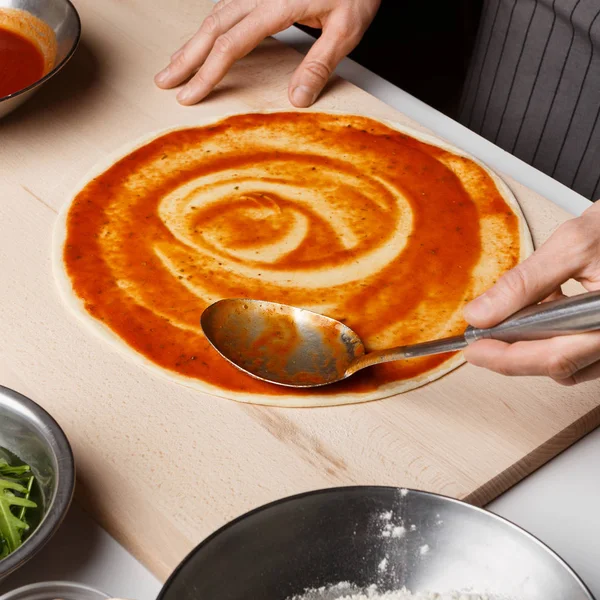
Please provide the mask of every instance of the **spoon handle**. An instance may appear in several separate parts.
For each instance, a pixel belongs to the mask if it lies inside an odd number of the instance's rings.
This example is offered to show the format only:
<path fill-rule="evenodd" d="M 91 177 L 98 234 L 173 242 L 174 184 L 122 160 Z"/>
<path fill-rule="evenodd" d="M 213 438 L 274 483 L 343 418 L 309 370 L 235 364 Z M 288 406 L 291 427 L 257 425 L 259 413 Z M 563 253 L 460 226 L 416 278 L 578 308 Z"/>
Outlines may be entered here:
<path fill-rule="evenodd" d="M 516 313 L 500 324 L 486 329 L 468 328 L 465 333 L 465 338 L 469 344 L 480 339 L 495 339 L 511 343 L 519 341 L 535 340 L 600 330 L 600 290 L 528 307 Z"/>
<path fill-rule="evenodd" d="M 478 340 L 485 339 L 494 339 L 511 343 L 519 341 L 529 341 L 600 330 L 600 290 L 554 301 L 530 306 L 516 313 L 500 324 L 490 328 L 478 328 L 468 327 L 463 336 L 458 336 L 411 345 L 370 352 L 355 360 L 346 371 L 346 376 L 366 367 L 381 363 L 457 351 Z"/>
<path fill-rule="evenodd" d="M 374 365 L 394 361 L 414 358 L 457 351 L 467 346 L 469 343 L 464 335 L 447 338 L 410 345 L 396 347 L 388 349 L 368 352 L 353 361 L 345 372 L 345 378 L 362 369 Z"/>

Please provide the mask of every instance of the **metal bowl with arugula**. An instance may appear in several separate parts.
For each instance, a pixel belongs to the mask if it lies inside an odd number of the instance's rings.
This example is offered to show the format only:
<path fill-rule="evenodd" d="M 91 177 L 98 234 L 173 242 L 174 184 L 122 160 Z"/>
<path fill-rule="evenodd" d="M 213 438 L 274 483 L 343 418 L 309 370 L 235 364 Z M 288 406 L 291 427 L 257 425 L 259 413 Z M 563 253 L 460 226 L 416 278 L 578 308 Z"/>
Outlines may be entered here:
<path fill-rule="evenodd" d="M 4 578 L 34 556 L 54 534 L 64 519 L 72 499 L 75 482 L 75 469 L 73 455 L 68 440 L 59 425 L 45 410 L 28 398 L 10 389 L 0 386 L 0 579 Z"/>

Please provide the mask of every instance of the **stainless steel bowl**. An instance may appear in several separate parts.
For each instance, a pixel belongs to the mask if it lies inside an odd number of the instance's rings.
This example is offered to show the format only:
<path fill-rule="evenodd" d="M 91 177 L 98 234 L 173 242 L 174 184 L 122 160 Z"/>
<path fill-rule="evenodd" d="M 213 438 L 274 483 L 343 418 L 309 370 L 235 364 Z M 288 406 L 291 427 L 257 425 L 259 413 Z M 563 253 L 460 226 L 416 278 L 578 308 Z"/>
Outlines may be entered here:
<path fill-rule="evenodd" d="M 72 500 L 75 483 L 75 468 L 72 450 L 66 437 L 61 428 L 49 414 L 34 402 L 10 389 L 0 386 L 0 446 L 7 449 L 31 466 L 40 488 L 43 507 L 43 516 L 39 525 L 29 536 L 21 547 L 0 562 L 0 580 L 21 566 L 38 552 L 52 536 L 63 521 Z"/>
<path fill-rule="evenodd" d="M 59 598 L 62 600 L 107 600 L 109 596 L 93 588 L 76 583 L 68 582 L 43 582 L 25 586 L 12 591 L 0 596 L 0 600 L 55 600 Z"/>
<path fill-rule="evenodd" d="M 351 487 L 324 490 L 287 498 L 250 512 L 220 529 L 197 547 L 183 562 L 164 586 L 157 600 L 196 600 L 200 598 L 218 598 L 222 600 L 246 600 L 251 597 L 266 600 L 284 600 L 311 589 L 347 581 L 362 589 L 376 583 L 382 592 L 406 587 L 414 593 L 429 591 L 438 592 L 469 591 L 509 600 L 593 600 L 592 595 L 570 567 L 540 541 L 511 523 L 491 513 L 456 500 L 424 492 L 383 487 Z M 314 596 L 334 599 L 348 591 Z"/>
<path fill-rule="evenodd" d="M 79 15 L 70 0 L 0 0 L 0 8 L 11 8 L 24 10 L 34 15 L 49 25 L 55 33 L 57 44 L 57 54 L 53 69 L 39 80 L 24 89 L 4 97 L 0 98 L 0 118 L 14 110 L 29 98 L 47 81 L 62 69 L 72 56 L 78 45 L 81 34 L 81 25 Z"/>

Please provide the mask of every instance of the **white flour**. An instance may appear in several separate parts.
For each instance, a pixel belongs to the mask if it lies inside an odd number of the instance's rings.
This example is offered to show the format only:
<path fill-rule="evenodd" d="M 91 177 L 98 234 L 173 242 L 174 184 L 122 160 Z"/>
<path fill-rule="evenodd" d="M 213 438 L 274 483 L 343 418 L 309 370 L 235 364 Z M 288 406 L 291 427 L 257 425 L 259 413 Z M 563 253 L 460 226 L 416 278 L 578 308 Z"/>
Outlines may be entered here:
<path fill-rule="evenodd" d="M 361 590 L 347 582 L 342 582 L 335 585 L 307 591 L 302 595 L 293 597 L 291 600 L 492 600 L 494 599 L 486 595 L 482 595 L 456 592 L 440 594 L 427 592 L 413 594 L 404 588 L 397 591 L 380 592 L 375 585 L 371 586 L 365 590 Z"/>
<path fill-rule="evenodd" d="M 383 558 L 379 564 L 378 567 L 379 572 L 383 572 L 382 573 L 386 571 L 388 566 L 388 558 L 386 554 L 386 557 Z"/>
<path fill-rule="evenodd" d="M 402 538 L 406 532 L 406 528 L 403 526 L 401 518 L 394 521 L 394 516 L 391 510 L 379 514 L 379 519 L 383 522 L 383 526 L 380 532 L 380 536 L 388 538 Z"/>
<path fill-rule="evenodd" d="M 378 575 L 375 579 L 381 584 L 386 578 L 385 587 L 389 589 L 390 583 L 394 587 L 393 579 L 388 571 L 393 565 L 391 558 L 393 550 L 400 544 L 407 542 L 411 544 L 413 556 L 412 560 L 426 560 L 431 548 L 419 535 L 418 527 L 414 524 L 406 521 L 402 518 L 402 506 L 404 499 L 410 492 L 402 488 L 399 493 L 397 509 L 384 511 L 376 515 L 374 521 L 375 535 L 381 538 L 384 551 L 389 548 L 390 552 L 384 552 L 383 556 L 377 566 Z M 448 592 L 442 593 L 424 592 L 412 593 L 405 588 L 398 589 L 394 591 L 381 591 L 376 583 L 366 588 L 360 588 L 348 582 L 342 582 L 337 584 L 308 590 L 287 600 L 500 600 L 489 595 L 461 592 Z M 435 514 L 435 525 L 442 526 L 443 522 L 439 514 Z M 400 587 L 400 581 L 396 585 Z"/>

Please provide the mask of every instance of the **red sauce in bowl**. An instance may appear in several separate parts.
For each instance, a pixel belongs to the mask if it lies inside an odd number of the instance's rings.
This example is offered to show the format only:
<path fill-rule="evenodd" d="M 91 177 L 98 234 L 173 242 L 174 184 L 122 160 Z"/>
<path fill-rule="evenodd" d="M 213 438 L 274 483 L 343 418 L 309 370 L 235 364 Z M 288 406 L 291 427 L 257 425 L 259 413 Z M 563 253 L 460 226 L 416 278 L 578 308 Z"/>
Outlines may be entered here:
<path fill-rule="evenodd" d="M 33 42 L 18 33 L 0 27 L 0 98 L 10 95 L 27 87 L 39 80 L 44 74 L 45 61 L 41 52 Z"/>

